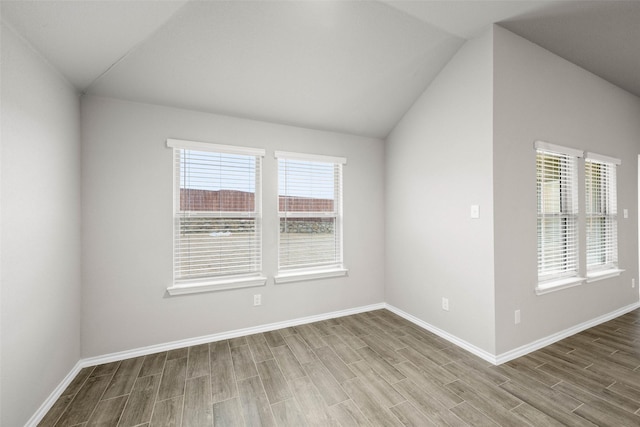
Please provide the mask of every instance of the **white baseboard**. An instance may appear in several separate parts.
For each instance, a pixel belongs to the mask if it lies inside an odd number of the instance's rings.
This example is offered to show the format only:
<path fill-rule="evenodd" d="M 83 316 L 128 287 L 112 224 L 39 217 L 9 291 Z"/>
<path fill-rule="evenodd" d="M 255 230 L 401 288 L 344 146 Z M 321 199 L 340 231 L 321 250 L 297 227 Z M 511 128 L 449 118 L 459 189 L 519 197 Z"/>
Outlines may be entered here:
<path fill-rule="evenodd" d="M 391 305 L 386 304 L 386 308 L 389 310 L 420 327 L 429 331 L 454 344 L 487 361 L 493 364 L 496 364 L 496 356 L 474 345 L 432 325 Z"/>
<path fill-rule="evenodd" d="M 71 382 L 82 368 L 146 355 L 185 347 L 264 332 L 350 315 L 375 310 L 382 309 L 387 306 L 383 303 L 369 305 L 289 320 L 215 334 L 144 347 L 100 356 L 81 359 L 67 375 L 25 425 L 27 427 L 36 427 Z"/>
<path fill-rule="evenodd" d="M 499 365 L 525 355 L 580 332 L 608 321 L 623 315 L 640 307 L 640 302 L 637 302 L 598 317 L 553 334 L 517 348 L 497 355 L 492 354 L 428 323 L 397 308 L 389 304 L 385 304 L 386 308 L 391 311 L 422 328 L 427 330 L 466 350 L 475 355 L 495 365 Z"/>
<path fill-rule="evenodd" d="M 155 353 L 165 351 L 228 339 L 259 333 L 335 318 L 385 308 L 385 303 L 379 303 L 371 305 L 310 316 L 252 327 L 176 341 L 129 350 L 100 356 L 82 359 L 79 363 L 84 367 L 97 365 Z"/>
<path fill-rule="evenodd" d="M 623 315 L 640 307 L 640 302 L 634 303 L 598 317 L 553 334 L 533 342 L 495 356 L 496 360 L 495 364 L 501 364 L 525 355 L 580 332 L 598 325 Z"/>
<path fill-rule="evenodd" d="M 49 396 L 36 412 L 26 423 L 24 427 L 36 427 L 38 424 L 52 407 L 58 399 L 80 371 L 82 367 L 79 360 L 76 364 Z"/>
<path fill-rule="evenodd" d="M 188 339 L 175 341 L 89 358 L 81 359 L 66 376 L 25 425 L 29 427 L 36 427 L 57 400 L 82 368 L 175 349 L 206 343 L 285 328 L 384 308 L 468 351 L 473 354 L 495 365 L 501 364 L 539 349 L 589 328 L 593 327 L 634 310 L 640 307 L 640 301 L 609 313 L 504 353 L 496 355 L 490 353 L 393 306 L 385 303 L 380 303 L 289 320 Z"/>

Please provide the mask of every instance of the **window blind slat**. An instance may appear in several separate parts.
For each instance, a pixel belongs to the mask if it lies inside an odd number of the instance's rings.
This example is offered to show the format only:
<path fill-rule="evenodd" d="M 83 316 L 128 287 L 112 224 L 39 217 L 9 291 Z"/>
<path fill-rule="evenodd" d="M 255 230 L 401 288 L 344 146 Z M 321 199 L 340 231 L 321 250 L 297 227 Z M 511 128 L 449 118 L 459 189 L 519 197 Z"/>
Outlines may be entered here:
<path fill-rule="evenodd" d="M 321 156 L 313 161 L 313 156 L 305 155 L 296 156 L 291 153 L 278 153 L 278 208 L 280 220 L 279 254 L 278 261 L 279 271 L 288 271 L 300 269 L 326 268 L 328 266 L 342 266 L 342 259 L 341 205 L 342 201 L 342 164 L 346 160 Z"/>
<path fill-rule="evenodd" d="M 578 275 L 578 206 L 577 183 L 577 157 L 575 152 L 568 150 L 561 152 L 552 152 L 553 146 L 540 146 L 537 150 L 536 161 L 538 226 L 537 224 L 538 280 L 543 281 Z"/>
<path fill-rule="evenodd" d="M 239 149 L 235 153 L 232 147 L 222 145 L 220 152 L 210 151 L 208 145 L 205 151 L 195 149 L 201 145 L 189 145 L 182 147 L 174 140 L 175 189 L 174 194 L 174 281 L 181 281 L 258 273 L 261 268 L 261 210 L 260 179 L 261 159 L 260 152 Z"/>
<path fill-rule="evenodd" d="M 617 243 L 617 201 L 616 164 L 615 159 L 609 160 L 604 156 L 590 154 L 585 161 L 586 233 L 587 243 L 586 247 L 587 267 L 588 272 L 617 267 L 618 262 Z"/>

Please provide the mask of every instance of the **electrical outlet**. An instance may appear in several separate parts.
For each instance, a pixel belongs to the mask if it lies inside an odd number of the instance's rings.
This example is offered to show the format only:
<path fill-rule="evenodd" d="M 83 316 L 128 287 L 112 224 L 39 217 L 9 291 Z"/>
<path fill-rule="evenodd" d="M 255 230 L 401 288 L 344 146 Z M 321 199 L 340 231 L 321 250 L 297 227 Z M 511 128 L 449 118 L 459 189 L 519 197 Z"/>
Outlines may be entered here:
<path fill-rule="evenodd" d="M 253 305 L 256 306 L 260 306 L 261 304 L 261 294 L 255 294 L 253 297 Z"/>
<path fill-rule="evenodd" d="M 519 324 L 521 321 L 521 313 L 519 309 L 516 309 L 514 313 L 514 318 L 515 324 Z"/>
<path fill-rule="evenodd" d="M 446 311 L 449 311 L 449 302 L 448 298 L 444 298 L 443 296 L 442 301 L 442 309 Z"/>

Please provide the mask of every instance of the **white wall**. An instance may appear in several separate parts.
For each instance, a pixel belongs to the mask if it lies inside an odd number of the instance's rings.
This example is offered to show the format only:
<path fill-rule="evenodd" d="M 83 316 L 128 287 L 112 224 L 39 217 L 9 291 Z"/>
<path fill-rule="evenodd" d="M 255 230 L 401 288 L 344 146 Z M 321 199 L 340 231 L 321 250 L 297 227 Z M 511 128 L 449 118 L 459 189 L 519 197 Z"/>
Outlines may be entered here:
<path fill-rule="evenodd" d="M 92 97 L 82 101 L 83 133 L 82 163 L 83 167 L 83 303 L 82 330 L 83 358 L 152 345 L 377 303 L 384 302 L 383 142 L 379 140 L 303 129 L 196 112 Z M 277 163 L 273 156 L 275 150 L 295 151 L 347 157 L 348 162 L 344 169 L 344 228 L 345 262 L 349 272 L 349 277 L 274 285 L 272 279 L 263 287 L 168 297 L 165 291 L 172 279 L 172 152 L 164 145 L 167 137 L 262 148 L 268 150 L 263 164 L 264 272 L 272 278 L 276 268 L 278 224 L 276 211 Z M 262 307 L 252 307 L 253 293 L 262 293 Z"/>
<path fill-rule="evenodd" d="M 75 90 L 12 32 L 2 24 L 1 75 L 2 124 L 1 187 L 1 283 L 2 291 L 1 310 L 2 414 L 0 426 L 23 426 L 80 358 L 80 148 L 79 102 Z"/>
<path fill-rule="evenodd" d="M 496 26 L 494 36 L 494 175 L 496 318 L 497 353 L 502 353 L 634 303 L 638 301 L 638 289 L 631 289 L 631 278 L 638 278 L 637 207 L 637 160 L 640 149 L 640 99 L 608 83 L 594 75 L 506 30 Z M 622 159 L 622 165 L 618 167 L 618 207 L 621 214 L 623 208 L 629 209 L 629 219 L 619 219 L 619 266 L 626 270 L 621 276 L 540 296 L 534 294 L 537 278 L 535 168 L 535 155 L 533 144 L 536 139 L 595 152 Z M 522 323 L 516 326 L 514 320 L 514 309 L 521 309 Z"/>
<path fill-rule="evenodd" d="M 388 303 L 489 353 L 494 351 L 493 229 L 492 154 L 492 36 L 488 30 L 484 35 L 465 44 L 443 70 L 392 132 L 386 143 L 386 261 L 385 297 Z M 470 207 L 473 203 L 480 206 L 480 219 L 470 219 Z M 441 310 L 441 297 L 449 298 L 450 312 Z"/>

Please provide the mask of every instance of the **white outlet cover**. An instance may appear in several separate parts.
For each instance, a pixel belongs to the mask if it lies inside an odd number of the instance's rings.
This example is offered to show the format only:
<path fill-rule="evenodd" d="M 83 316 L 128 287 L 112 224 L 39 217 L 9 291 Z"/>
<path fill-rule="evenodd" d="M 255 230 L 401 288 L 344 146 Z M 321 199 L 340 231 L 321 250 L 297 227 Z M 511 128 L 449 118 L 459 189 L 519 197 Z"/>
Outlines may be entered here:
<path fill-rule="evenodd" d="M 470 210 L 470 215 L 472 219 L 476 219 L 480 218 L 480 216 L 479 205 L 471 205 Z"/>

